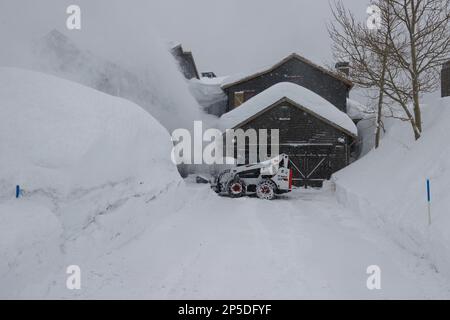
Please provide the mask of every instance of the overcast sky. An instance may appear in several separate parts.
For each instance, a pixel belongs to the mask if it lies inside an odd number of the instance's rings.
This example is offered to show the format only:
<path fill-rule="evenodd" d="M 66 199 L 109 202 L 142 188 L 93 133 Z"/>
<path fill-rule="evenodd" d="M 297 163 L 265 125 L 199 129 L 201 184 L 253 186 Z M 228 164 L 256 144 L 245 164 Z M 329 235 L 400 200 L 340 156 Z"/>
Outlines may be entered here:
<path fill-rule="evenodd" d="M 156 1 L 152 1 L 152 9 L 155 14 L 153 19 L 155 27 L 167 38 L 175 39 L 187 45 L 193 52 L 201 70 L 212 70 L 222 74 L 232 73 L 267 65 L 272 63 L 276 60 L 293 52 L 297 52 L 318 63 L 329 62 L 331 58 L 330 42 L 325 24 L 330 20 L 330 9 L 328 0 L 231 0 L 224 1 L 210 0 L 198 0 L 184 1 L 168 0 L 172 5 L 158 5 Z M 361 19 L 365 19 L 367 5 L 365 0 L 345 0 L 346 5 L 360 15 Z"/>
<path fill-rule="evenodd" d="M 181 42 L 194 53 L 200 71 L 214 71 L 220 75 L 230 74 L 250 70 L 273 63 L 278 59 L 293 52 L 297 52 L 314 61 L 323 64 L 331 62 L 330 42 L 325 25 L 331 18 L 328 0 L 146 0 L 0 0 L 0 36 L 1 44 L 9 53 L 0 54 L 0 60 L 8 54 L 12 56 L 19 54 L 18 43 L 29 41 L 34 37 L 42 35 L 54 28 L 64 32 L 73 38 L 88 45 L 112 59 L 145 59 L 144 49 L 151 49 L 152 44 L 151 35 L 156 34 L 165 41 Z M 79 4 L 82 11 L 82 31 L 68 31 L 65 27 L 66 15 L 65 10 L 69 4 Z M 343 0 L 347 7 L 364 20 L 366 16 L 367 0 Z"/>

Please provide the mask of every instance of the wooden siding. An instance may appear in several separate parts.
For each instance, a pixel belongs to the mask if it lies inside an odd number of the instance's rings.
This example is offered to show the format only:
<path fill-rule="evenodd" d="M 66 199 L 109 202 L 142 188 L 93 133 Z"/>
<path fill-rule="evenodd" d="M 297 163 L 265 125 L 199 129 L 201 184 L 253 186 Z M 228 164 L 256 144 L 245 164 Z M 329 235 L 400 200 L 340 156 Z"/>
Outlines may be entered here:
<path fill-rule="evenodd" d="M 349 164 L 349 145 L 352 141 L 352 137 L 326 122 L 321 120 L 288 102 L 283 101 L 239 127 L 244 130 L 251 129 L 268 129 L 268 135 L 270 136 L 270 129 L 279 129 L 279 133 L 280 153 L 284 153 L 288 154 L 293 162 L 291 168 L 294 168 L 294 184 L 298 186 L 306 185 L 309 186 L 321 186 L 322 182 L 330 178 L 331 174 L 343 168 Z"/>
<path fill-rule="evenodd" d="M 340 80 L 307 63 L 293 57 L 270 72 L 226 88 L 224 89 L 228 97 L 227 112 L 234 108 L 234 92 L 249 92 L 260 93 L 273 85 L 280 82 L 292 82 L 304 87 L 314 92 L 323 97 L 342 111 L 346 113 L 346 102 L 350 88 L 347 84 Z"/>

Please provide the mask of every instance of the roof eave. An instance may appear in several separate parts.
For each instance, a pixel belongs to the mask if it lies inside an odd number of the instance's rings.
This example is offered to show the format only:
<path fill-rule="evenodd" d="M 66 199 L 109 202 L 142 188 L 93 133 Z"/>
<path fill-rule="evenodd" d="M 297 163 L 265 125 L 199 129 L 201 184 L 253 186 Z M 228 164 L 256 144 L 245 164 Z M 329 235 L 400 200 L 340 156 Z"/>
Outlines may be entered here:
<path fill-rule="evenodd" d="M 228 84 L 223 85 L 220 87 L 224 90 L 236 85 L 250 80 L 260 76 L 268 73 L 272 71 L 289 60 L 293 58 L 297 58 L 303 62 L 308 64 L 315 68 L 346 84 L 349 89 L 352 89 L 354 85 L 353 82 L 331 71 L 326 69 L 303 57 L 296 53 L 292 53 L 274 65 L 267 69 L 250 75 L 246 77 Z"/>
<path fill-rule="evenodd" d="M 359 136 L 348 130 L 329 120 L 316 113 L 294 101 L 285 96 L 273 103 L 267 106 L 260 111 L 252 115 L 239 123 L 235 125 L 229 129 L 236 129 L 246 124 L 276 106 L 283 102 L 287 102 L 308 113 L 322 121 L 326 122 L 340 131 L 345 133 L 355 139 Z"/>

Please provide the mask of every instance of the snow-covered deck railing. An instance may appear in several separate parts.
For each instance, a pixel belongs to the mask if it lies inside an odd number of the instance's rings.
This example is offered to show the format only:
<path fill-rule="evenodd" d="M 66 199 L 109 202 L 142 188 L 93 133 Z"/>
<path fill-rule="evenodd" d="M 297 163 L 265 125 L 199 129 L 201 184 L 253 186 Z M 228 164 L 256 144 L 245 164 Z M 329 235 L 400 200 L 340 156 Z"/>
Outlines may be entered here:
<path fill-rule="evenodd" d="M 223 115 L 220 119 L 220 125 L 222 130 L 235 128 L 242 124 L 247 120 L 257 114 L 262 112 L 267 108 L 284 99 L 288 100 L 294 104 L 308 111 L 312 114 L 321 118 L 325 119 L 349 134 L 353 136 L 357 136 L 357 129 L 355 125 L 348 115 L 338 109 L 332 104 L 317 94 L 303 87 L 293 83 L 287 82 L 283 82 L 274 85 L 266 90 L 250 99 L 235 109 Z"/>

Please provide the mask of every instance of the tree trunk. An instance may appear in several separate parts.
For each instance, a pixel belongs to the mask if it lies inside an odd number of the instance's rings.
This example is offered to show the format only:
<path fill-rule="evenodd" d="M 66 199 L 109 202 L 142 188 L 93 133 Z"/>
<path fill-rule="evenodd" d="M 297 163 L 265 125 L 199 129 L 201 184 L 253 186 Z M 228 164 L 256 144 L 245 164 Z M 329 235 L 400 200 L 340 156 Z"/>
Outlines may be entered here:
<path fill-rule="evenodd" d="M 375 142 L 375 146 L 376 150 L 380 145 L 381 133 L 381 122 L 383 102 L 384 95 L 383 90 L 380 90 L 378 101 L 378 106 L 376 119 L 376 123 Z"/>
<path fill-rule="evenodd" d="M 388 41 L 389 39 L 387 34 L 385 38 L 384 48 L 382 54 L 382 68 L 380 77 L 379 88 L 378 106 L 376 120 L 375 146 L 376 150 L 380 144 L 381 134 L 382 112 L 384 100 L 384 94 L 387 68 L 388 66 L 388 52 L 389 48 Z"/>
<path fill-rule="evenodd" d="M 411 66 L 410 72 L 412 80 L 413 107 L 414 109 L 414 122 L 418 132 L 415 130 L 415 136 L 416 140 L 418 140 L 422 131 L 422 124 L 421 115 L 419 94 L 418 69 L 417 52 L 416 41 L 416 22 L 417 24 L 416 5 L 415 0 L 410 1 L 411 7 L 411 14 L 412 14 L 409 33 L 410 35 L 411 61 L 412 65 Z"/>
<path fill-rule="evenodd" d="M 410 121 L 411 123 L 414 134 L 415 140 L 418 140 L 420 138 L 421 134 L 417 125 L 415 122 L 415 120 L 411 117 Z"/>
<path fill-rule="evenodd" d="M 380 90 L 378 100 L 377 112 L 376 121 L 375 143 L 375 145 L 376 150 L 378 148 L 380 144 L 381 134 L 382 112 L 384 100 L 384 91 L 385 75 L 386 71 L 387 63 L 386 61 L 382 62 L 384 63 L 380 81 Z M 384 58 L 382 59 L 386 60 L 388 59 Z"/>
<path fill-rule="evenodd" d="M 418 138 L 416 135 L 416 140 L 420 138 L 420 134 L 422 133 L 422 125 L 421 112 L 420 105 L 419 92 L 418 85 L 416 80 L 413 80 L 413 97 L 414 103 L 413 101 L 414 107 L 414 114 L 415 124 L 419 132 Z"/>

